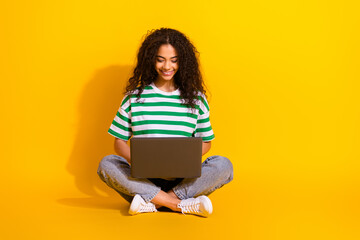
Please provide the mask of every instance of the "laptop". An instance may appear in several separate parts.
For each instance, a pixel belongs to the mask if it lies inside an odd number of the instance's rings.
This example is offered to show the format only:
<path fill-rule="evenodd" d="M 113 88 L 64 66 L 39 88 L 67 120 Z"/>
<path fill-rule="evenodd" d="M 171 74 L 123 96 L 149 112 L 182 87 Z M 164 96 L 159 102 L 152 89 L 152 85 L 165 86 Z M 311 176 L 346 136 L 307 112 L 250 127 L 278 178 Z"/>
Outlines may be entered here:
<path fill-rule="evenodd" d="M 135 178 L 196 178 L 201 176 L 202 152 L 202 137 L 153 137 L 141 138 L 134 137 L 130 139 L 131 162 L 131 176 Z"/>

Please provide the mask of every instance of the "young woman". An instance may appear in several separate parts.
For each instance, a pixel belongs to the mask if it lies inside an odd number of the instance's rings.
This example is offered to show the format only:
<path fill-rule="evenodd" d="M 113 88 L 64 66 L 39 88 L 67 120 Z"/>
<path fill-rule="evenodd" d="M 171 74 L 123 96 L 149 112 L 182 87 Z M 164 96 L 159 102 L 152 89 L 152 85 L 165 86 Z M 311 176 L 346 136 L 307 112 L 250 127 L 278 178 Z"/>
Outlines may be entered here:
<path fill-rule="evenodd" d="M 201 177 L 197 178 L 156 179 L 138 179 L 130 177 L 130 166 L 131 162 L 130 149 L 126 142 L 132 137 L 203 137 L 202 152 L 203 156 L 210 150 L 211 142 L 215 137 L 209 119 L 209 108 L 205 93 L 204 84 L 199 68 L 197 50 L 186 36 L 177 30 L 166 28 L 161 28 L 148 33 L 138 52 L 136 66 L 126 88 L 126 92 L 119 109 L 107 133 L 115 137 L 115 152 L 119 155 L 110 155 L 103 158 L 100 163 L 97 173 L 105 183 L 116 191 L 131 204 L 128 212 L 132 215 L 145 212 L 157 212 L 158 208 L 163 206 L 177 212 L 188 213 L 206 217 L 212 213 L 212 204 L 208 195 L 233 179 L 233 170 L 232 163 L 226 158 L 218 155 L 207 158 L 202 164 Z"/>

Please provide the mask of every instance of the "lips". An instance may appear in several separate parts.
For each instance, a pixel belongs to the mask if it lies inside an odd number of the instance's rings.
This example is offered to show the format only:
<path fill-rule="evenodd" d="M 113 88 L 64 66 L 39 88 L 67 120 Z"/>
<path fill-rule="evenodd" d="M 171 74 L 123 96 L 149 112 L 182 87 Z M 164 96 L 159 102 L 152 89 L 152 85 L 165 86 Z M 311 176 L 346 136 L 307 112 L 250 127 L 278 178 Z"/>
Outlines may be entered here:
<path fill-rule="evenodd" d="M 172 75 L 174 72 L 174 71 L 165 72 L 161 71 L 163 75 L 168 76 Z"/>

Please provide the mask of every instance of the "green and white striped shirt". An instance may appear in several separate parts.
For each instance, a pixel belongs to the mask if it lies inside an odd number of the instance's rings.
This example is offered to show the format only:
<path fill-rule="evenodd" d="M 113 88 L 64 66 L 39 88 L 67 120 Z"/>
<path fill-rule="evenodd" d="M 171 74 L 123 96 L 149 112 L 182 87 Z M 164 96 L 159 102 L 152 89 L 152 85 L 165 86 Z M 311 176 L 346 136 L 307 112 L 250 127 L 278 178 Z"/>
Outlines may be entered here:
<path fill-rule="evenodd" d="M 205 143 L 215 138 L 209 119 L 209 106 L 205 96 L 199 92 L 195 110 L 189 107 L 181 104 L 182 100 L 180 96 L 180 90 L 178 89 L 172 92 L 165 92 L 157 88 L 154 83 L 147 85 L 142 93 L 138 103 L 136 100 L 136 91 L 130 95 L 125 95 L 123 99 L 116 115 L 108 131 L 108 133 L 117 138 L 128 141 L 132 137 L 201 137 Z"/>

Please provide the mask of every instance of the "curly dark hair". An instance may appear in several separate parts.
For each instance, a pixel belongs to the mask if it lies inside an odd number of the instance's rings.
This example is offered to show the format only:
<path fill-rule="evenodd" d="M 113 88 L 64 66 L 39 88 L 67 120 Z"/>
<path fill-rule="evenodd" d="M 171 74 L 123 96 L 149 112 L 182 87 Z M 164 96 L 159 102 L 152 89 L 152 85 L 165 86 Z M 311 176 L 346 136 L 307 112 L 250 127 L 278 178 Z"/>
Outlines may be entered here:
<path fill-rule="evenodd" d="M 179 68 L 174 77 L 174 86 L 180 90 L 180 96 L 183 100 L 183 104 L 195 109 L 196 101 L 199 97 L 196 93 L 200 92 L 206 96 L 205 86 L 199 67 L 198 57 L 199 53 L 195 47 L 187 37 L 182 33 L 174 29 L 168 28 L 162 28 L 154 30 L 148 31 L 137 55 L 137 64 L 133 71 L 133 75 L 129 79 L 126 89 L 126 94 L 131 94 L 134 90 L 138 89 L 137 102 L 146 85 L 149 85 L 157 79 L 158 74 L 155 69 L 156 57 L 158 51 L 161 45 L 165 44 L 169 44 L 173 46 L 177 52 Z"/>

